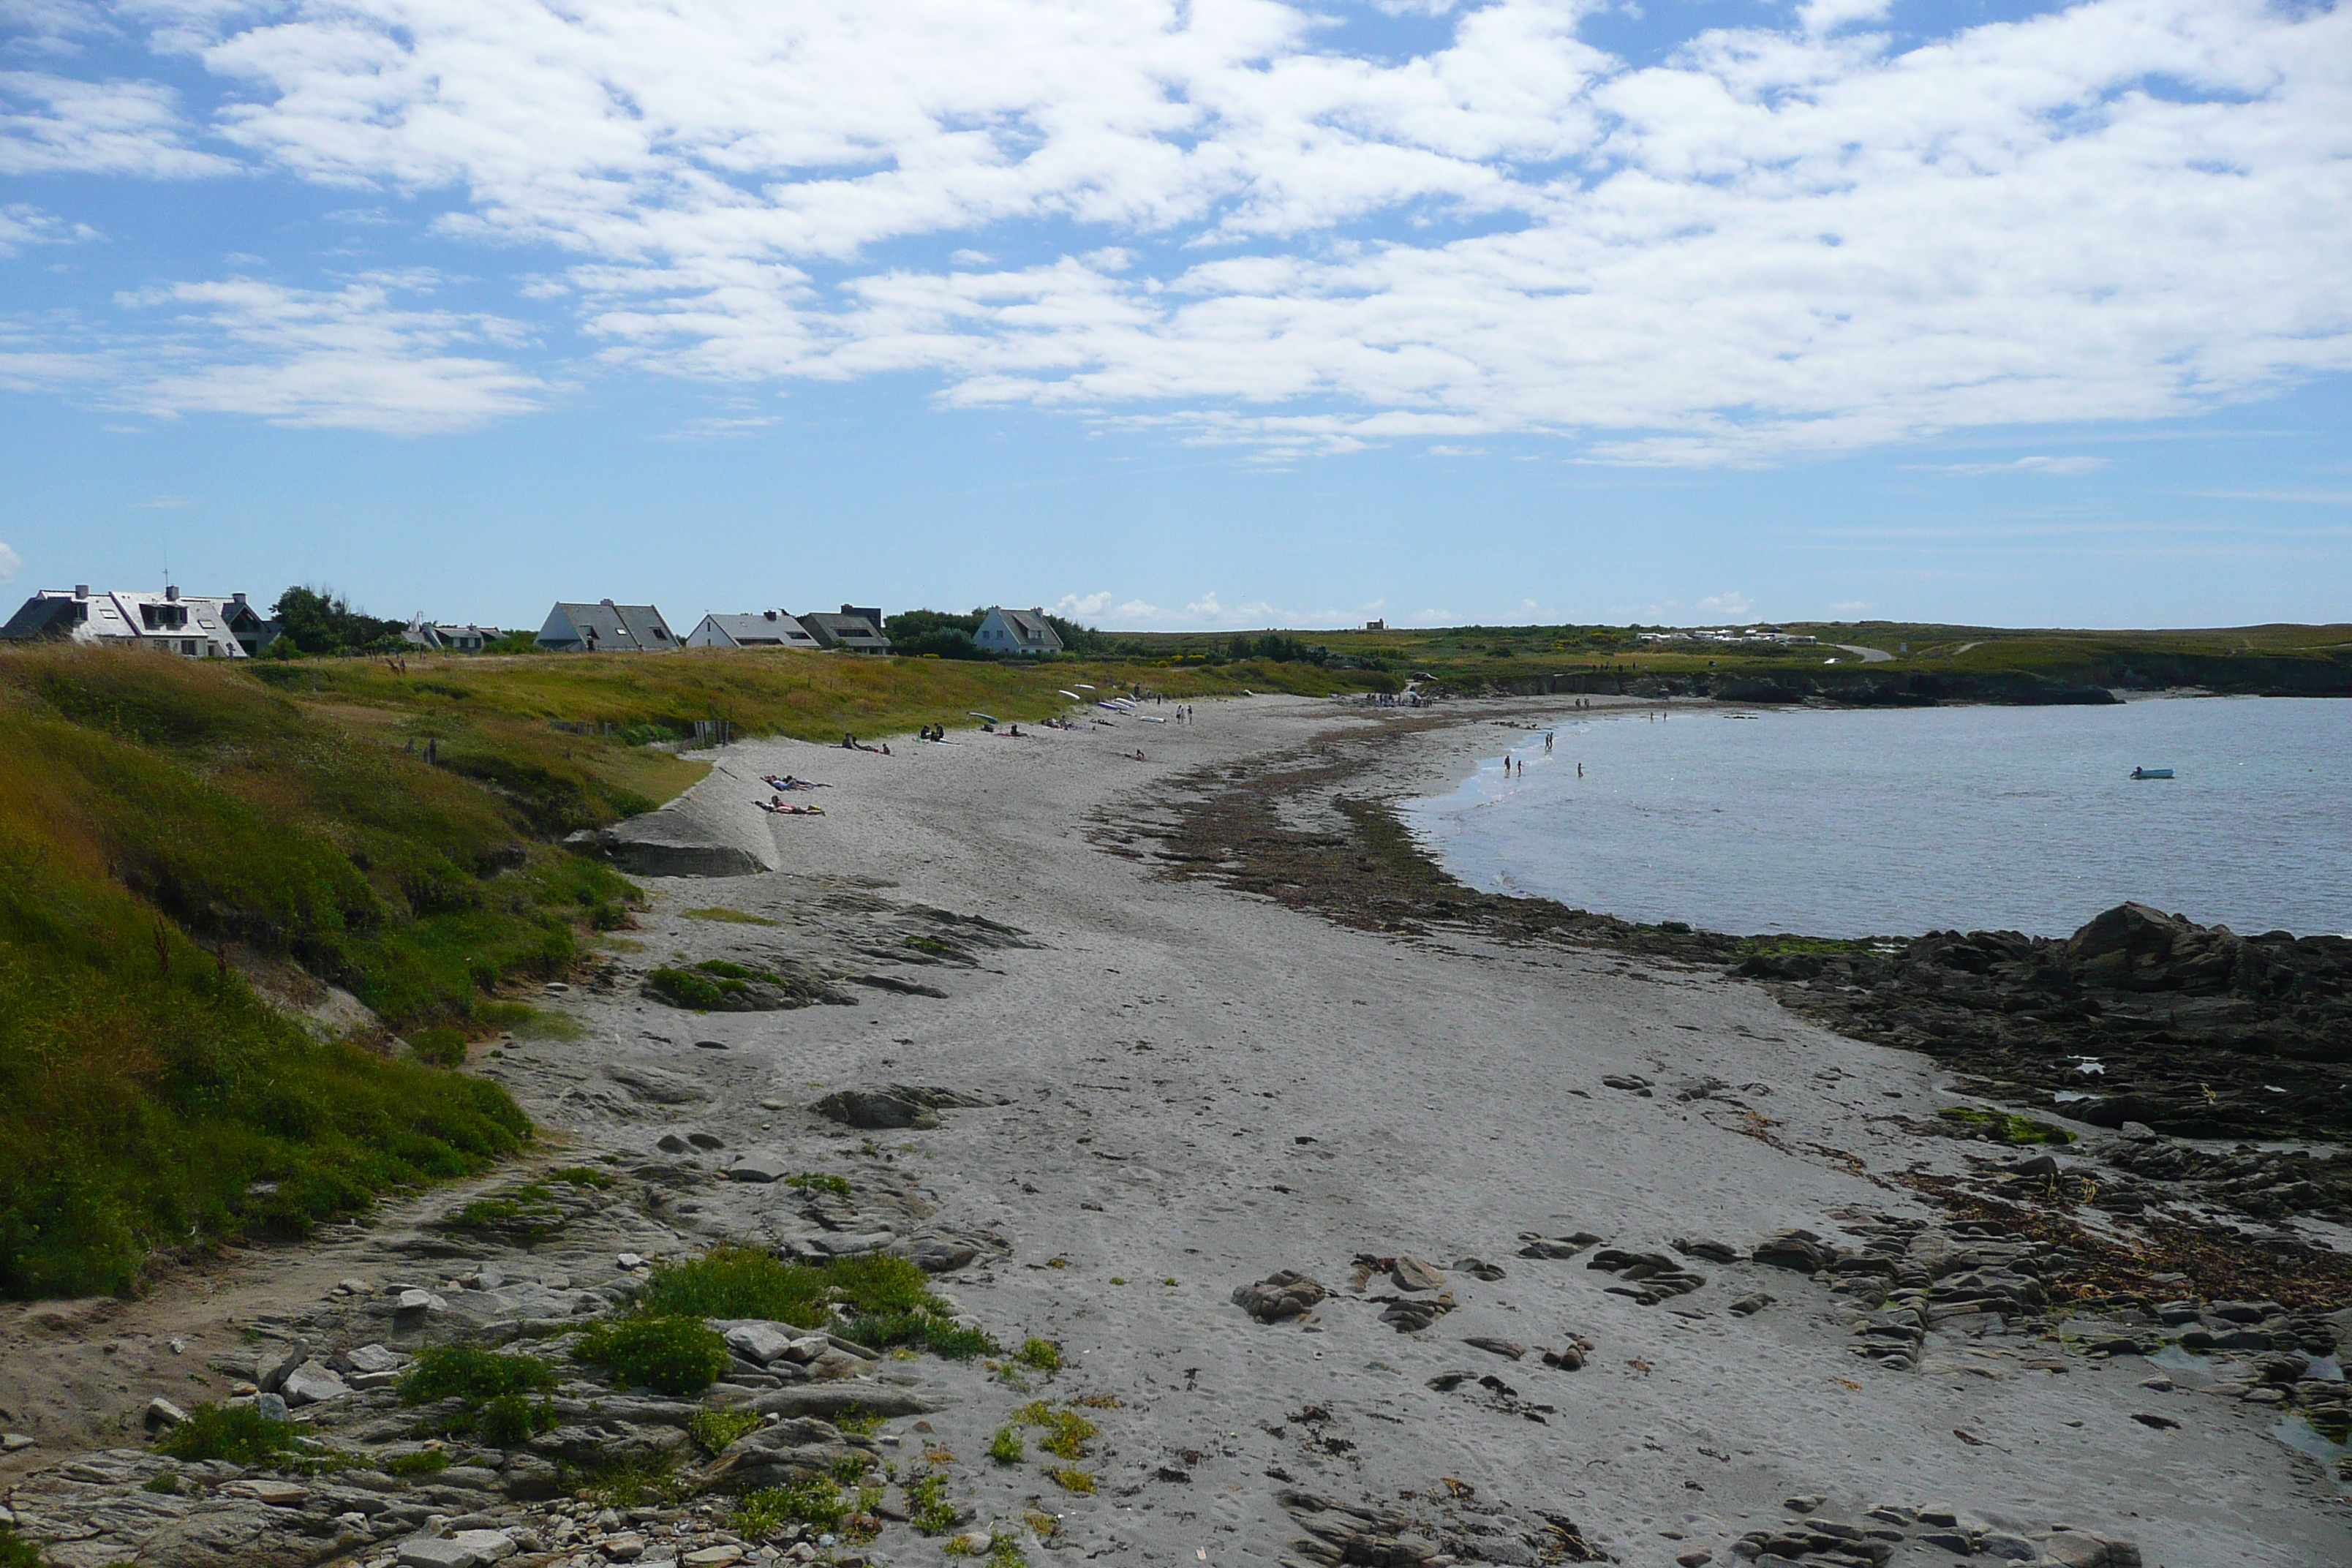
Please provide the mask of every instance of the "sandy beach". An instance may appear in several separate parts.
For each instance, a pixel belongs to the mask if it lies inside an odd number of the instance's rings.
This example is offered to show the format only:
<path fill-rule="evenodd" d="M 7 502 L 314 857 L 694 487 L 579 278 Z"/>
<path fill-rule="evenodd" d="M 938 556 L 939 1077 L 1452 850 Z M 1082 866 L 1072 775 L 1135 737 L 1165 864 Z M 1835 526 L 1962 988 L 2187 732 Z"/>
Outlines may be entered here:
<path fill-rule="evenodd" d="M 575 1236 L 508 1255 L 509 1279 L 608 1274 L 614 1247 L 677 1257 L 723 1239 L 817 1252 L 847 1244 L 858 1214 L 814 1218 L 800 1189 L 720 1177 L 746 1156 L 898 1194 L 877 1242 L 960 1237 L 976 1255 L 939 1282 L 1000 1342 L 1058 1341 L 1063 1369 L 997 1380 L 979 1364 L 893 1363 L 934 1408 L 922 1436 L 982 1525 L 1059 1514 L 1040 1561 L 1249 1564 L 1317 1561 L 1306 1495 L 1393 1516 L 1381 1528 L 1429 1552 L 1346 1561 L 1566 1561 L 1584 1549 L 1630 1565 L 1733 1562 L 1739 1539 L 1829 1520 L 1806 1562 L 1939 1563 L 2091 1552 L 2082 1532 L 2133 1543 L 2147 1565 L 2305 1568 L 2352 1561 L 2352 1514 L 2333 1475 L 2273 1436 L 2275 1407 L 2202 1394 L 2226 1367 L 2104 1352 L 1978 1311 L 1878 1332 L 1834 1274 L 1749 1258 L 1766 1237 L 1802 1229 L 1843 1254 L 1927 1261 L 1986 1247 L 1895 1176 L 1963 1173 L 1982 1146 L 1913 1136 L 1891 1119 L 1963 1102 L 1931 1060 L 1829 1034 L 1719 969 L 1442 931 L 1368 931 L 1217 885 L 1161 857 L 1152 833 L 1223 771 L 1391 719 L 1305 699 L 1201 702 L 1196 721 L 892 742 L 890 757 L 777 741 L 728 747 L 695 809 L 740 816 L 774 773 L 819 781 L 824 815 L 773 819 L 773 871 L 644 880 L 652 900 L 599 981 L 559 994 L 583 1033 L 478 1058 L 577 1159 L 608 1153 L 677 1173 Z M 68 1387 L 60 1328 L 19 1322 L 7 1405 L 53 1421 L 38 1455 L 58 1458 L 74 1402 L 131 1424 L 166 1365 L 190 1399 L 189 1364 L 339 1279 L 437 1272 L 401 1239 L 463 1194 L 437 1194 L 314 1248 L 254 1256 L 95 1319 L 125 1347 L 108 1376 Z M 847 1005 L 694 1015 L 640 994 L 651 967 L 714 958 L 824 972 Z M 1036 1396 L 1093 1399 L 1092 1496 L 982 1457 L 1011 1410 Z M 1487 719 L 1563 710 L 1459 704 L 1438 725 L 1396 734 L 1356 794 L 1426 793 L 1500 744 Z M 831 1090 L 941 1087 L 987 1102 L 940 1112 L 938 1127 L 853 1131 L 807 1109 Z M 1265 1323 L 1234 1304 L 1234 1290 L 1287 1268 L 1328 1290 L 1304 1315 Z M 893 1525 L 868 1562 L 932 1562 L 938 1545 Z M 176 1362 L 157 1347 L 167 1333 L 198 1341 Z"/>

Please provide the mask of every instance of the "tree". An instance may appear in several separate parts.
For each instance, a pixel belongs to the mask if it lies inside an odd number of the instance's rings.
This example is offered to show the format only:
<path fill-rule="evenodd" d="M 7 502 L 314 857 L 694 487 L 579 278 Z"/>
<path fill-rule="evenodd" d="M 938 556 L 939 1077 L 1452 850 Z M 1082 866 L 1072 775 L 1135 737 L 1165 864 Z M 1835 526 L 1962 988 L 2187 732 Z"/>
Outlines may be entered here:
<path fill-rule="evenodd" d="M 404 623 L 373 616 L 353 609 L 347 599 L 327 588 L 295 585 L 283 592 L 270 611 L 271 617 L 279 623 L 281 637 L 304 654 L 331 655 L 365 653 L 401 647 Z"/>

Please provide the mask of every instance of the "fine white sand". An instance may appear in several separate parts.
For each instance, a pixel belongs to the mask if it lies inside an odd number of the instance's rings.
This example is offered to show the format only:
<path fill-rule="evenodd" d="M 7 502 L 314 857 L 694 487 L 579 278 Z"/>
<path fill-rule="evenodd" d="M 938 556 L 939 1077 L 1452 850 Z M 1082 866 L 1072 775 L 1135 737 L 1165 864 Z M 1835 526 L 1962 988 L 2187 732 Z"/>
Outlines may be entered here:
<path fill-rule="evenodd" d="M 1781 1498 L 1821 1493 L 1851 1516 L 1879 1503 L 1941 1503 L 2028 1535 L 2062 1523 L 2136 1538 L 2151 1566 L 2352 1563 L 2352 1530 L 2333 1483 L 2264 1430 L 2275 1416 L 2193 1393 L 2147 1390 L 2147 1362 L 2066 1356 L 2064 1373 L 2022 1368 L 2057 1347 L 2018 1337 L 1929 1341 L 1920 1370 L 1895 1373 L 1853 1355 L 1835 1299 L 1798 1273 L 1697 1262 L 1706 1289 L 1656 1307 L 1605 1293 L 1607 1273 L 1516 1256 L 1520 1233 L 1591 1231 L 1635 1250 L 1710 1237 L 1744 1247 L 1784 1226 L 1836 1236 L 1842 1208 L 1927 1213 L 1872 1174 L 1923 1162 L 1956 1169 L 1956 1145 L 1902 1138 L 1882 1118 L 1946 1103 L 1932 1063 L 1809 1027 L 1751 984 L 1594 953 L 1499 949 L 1359 932 L 1104 852 L 1088 833 L 1154 816 L 1189 769 L 1297 747 L 1319 731 L 1375 721 L 1325 702 L 1260 699 L 1202 703 L 1192 726 L 1132 721 L 1017 740 L 964 731 L 945 747 L 894 740 L 891 758 L 781 742 L 730 747 L 705 793 L 748 804 L 769 771 L 824 780 L 824 816 L 774 821 L 775 873 L 648 882 L 656 904 L 626 968 L 721 952 L 882 966 L 847 954 L 868 920 L 881 952 L 904 946 L 893 912 L 923 904 L 1017 926 L 1040 946 L 991 951 L 982 966 L 896 970 L 950 993 L 945 999 L 859 990 L 859 1006 L 696 1017 L 640 999 L 631 983 L 579 1005 L 590 1038 L 525 1053 L 501 1073 L 541 1116 L 594 1146 L 635 1147 L 689 1126 L 817 1169 L 845 1168 L 859 1140 L 800 1110 L 826 1089 L 907 1081 L 1006 1096 L 1003 1107 L 947 1112 L 944 1129 L 870 1135 L 940 1200 L 944 1218 L 1002 1232 L 1013 1254 L 943 1281 L 1001 1340 L 1058 1339 L 1070 1364 L 1042 1394 L 1105 1394 L 1090 1499 L 980 1458 L 987 1436 L 1025 1394 L 950 1372 L 961 1402 L 932 1420 L 983 1517 L 1017 1519 L 1033 1498 L 1063 1515 L 1067 1552 L 1140 1563 L 1271 1563 L 1296 1536 L 1268 1470 L 1352 1504 L 1465 1480 L 1484 1499 L 1568 1514 L 1623 1563 L 1662 1564 L 1779 1518 Z M 1499 1262 L 1504 1280 L 1448 1276 L 1458 1311 L 1404 1335 L 1345 1288 L 1357 1253 Z M 621 1122 L 560 1095 L 604 1057 L 652 1061 L 709 1081 L 717 1102 Z M 1335 1290 L 1311 1324 L 1260 1325 L 1229 1302 L 1234 1287 L 1287 1267 Z M 1391 775 L 1437 781 L 1500 732 L 1470 727 L 1400 740 Z M 1581 1372 L 1507 1361 L 1461 1342 L 1474 1334 L 1555 1348 L 1574 1333 L 1595 1347 Z M 1541 1424 L 1427 1382 L 1449 1369 L 1495 1374 L 1550 1414 Z M 732 1186 L 703 1218 L 719 1234 L 775 1189 Z M 1717 1100 L 1677 1101 L 1672 1085 L 1710 1075 L 1771 1126 Z M 715 904 L 782 921 L 764 928 L 684 917 Z M 1653 1099 L 1602 1088 L 1612 1072 L 1660 1080 Z M 1724 1308 L 1758 1289 L 1779 1300 L 1749 1319 Z M 2152 1430 L 2134 1412 L 2171 1415 L 2180 1430 Z"/>

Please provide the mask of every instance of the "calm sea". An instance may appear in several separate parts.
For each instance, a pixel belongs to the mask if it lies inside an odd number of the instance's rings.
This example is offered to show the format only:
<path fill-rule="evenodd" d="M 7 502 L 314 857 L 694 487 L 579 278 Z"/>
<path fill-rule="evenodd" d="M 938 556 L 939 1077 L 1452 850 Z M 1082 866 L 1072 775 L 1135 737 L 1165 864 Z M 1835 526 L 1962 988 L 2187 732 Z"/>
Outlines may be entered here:
<path fill-rule="evenodd" d="M 2352 700 L 2149 699 L 2109 708 L 1954 708 L 1878 711 L 1779 711 L 1748 718 L 1679 709 L 1661 722 L 1637 713 L 1561 721 L 1549 756 L 1540 735 L 1494 729 L 1496 753 L 1454 792 L 1406 806 L 1407 822 L 1458 878 L 1483 889 L 1533 894 L 1643 921 L 1673 919 L 1734 933 L 1910 934 L 1931 929 L 2009 929 L 2059 936 L 2127 898 L 2246 931 L 2352 932 Z M 2170 782 L 2131 781 L 2134 765 L 2175 769 Z M 1500 758 L 1507 747 L 1526 771 L 1506 780 Z"/>

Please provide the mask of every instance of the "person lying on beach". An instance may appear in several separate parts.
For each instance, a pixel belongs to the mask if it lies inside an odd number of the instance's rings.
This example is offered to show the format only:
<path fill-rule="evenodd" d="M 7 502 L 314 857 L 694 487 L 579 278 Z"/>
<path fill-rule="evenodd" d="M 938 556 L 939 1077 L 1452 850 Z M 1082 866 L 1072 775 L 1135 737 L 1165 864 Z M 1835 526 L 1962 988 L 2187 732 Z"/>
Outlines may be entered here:
<path fill-rule="evenodd" d="M 780 777 L 773 775 L 764 776 L 763 781 L 778 791 L 811 790 L 830 785 L 810 781 L 800 780 L 788 773 Z"/>
<path fill-rule="evenodd" d="M 779 815 L 824 815 L 824 808 L 814 805 L 787 805 L 779 796 L 767 803 L 755 803 L 764 811 Z"/>

